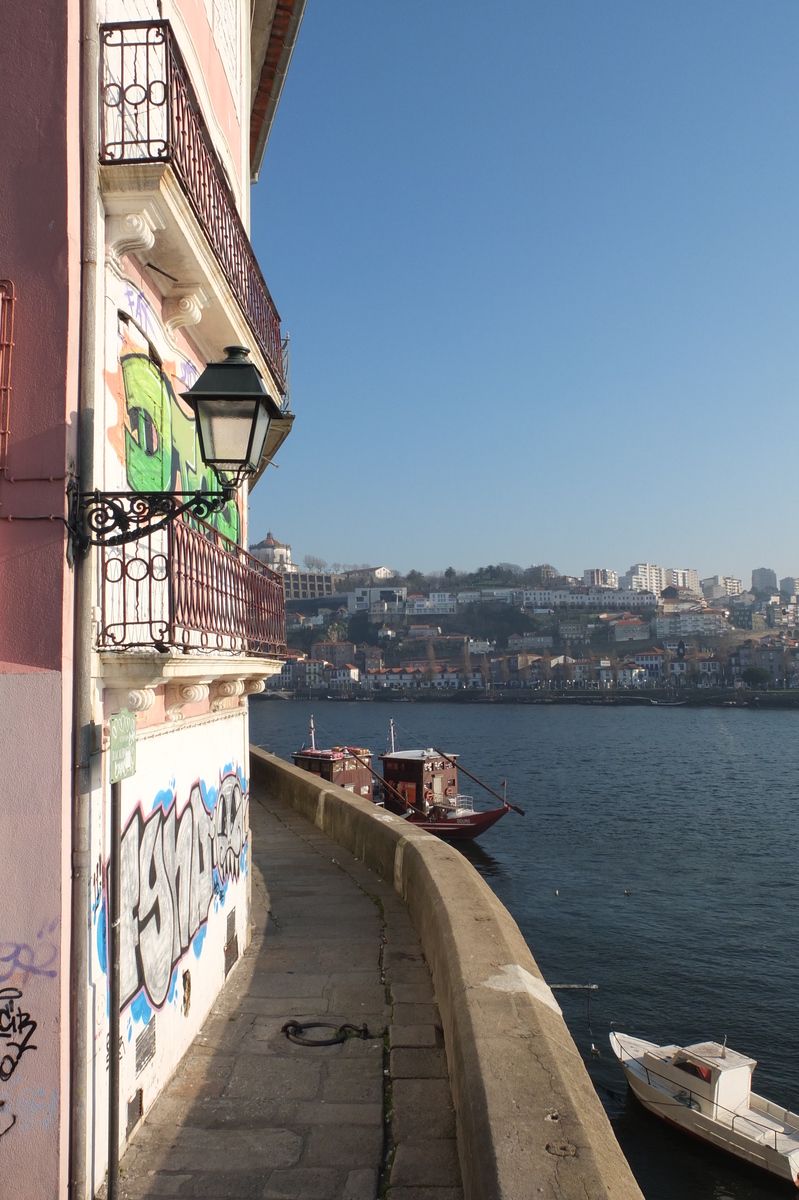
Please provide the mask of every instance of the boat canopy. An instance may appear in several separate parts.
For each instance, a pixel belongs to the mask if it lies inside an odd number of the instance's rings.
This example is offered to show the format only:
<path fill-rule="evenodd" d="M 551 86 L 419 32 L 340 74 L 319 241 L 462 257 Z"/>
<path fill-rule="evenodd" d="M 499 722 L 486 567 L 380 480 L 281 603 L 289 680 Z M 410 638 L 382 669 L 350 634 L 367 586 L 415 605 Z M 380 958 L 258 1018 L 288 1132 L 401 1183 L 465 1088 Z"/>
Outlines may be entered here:
<path fill-rule="evenodd" d="M 753 1071 L 757 1060 L 750 1058 L 720 1044 L 713 1042 L 703 1042 L 677 1049 L 671 1060 L 676 1064 L 685 1061 L 706 1066 L 721 1072 L 736 1070 L 742 1067 L 748 1067 Z"/>
<path fill-rule="evenodd" d="M 415 749 L 387 752 L 379 756 L 382 758 L 386 758 L 419 761 L 431 759 L 442 759 L 441 753 L 433 748 L 427 748 L 425 749 Z M 458 759 L 459 755 L 455 754 L 447 754 L 444 758 L 452 760 Z"/>

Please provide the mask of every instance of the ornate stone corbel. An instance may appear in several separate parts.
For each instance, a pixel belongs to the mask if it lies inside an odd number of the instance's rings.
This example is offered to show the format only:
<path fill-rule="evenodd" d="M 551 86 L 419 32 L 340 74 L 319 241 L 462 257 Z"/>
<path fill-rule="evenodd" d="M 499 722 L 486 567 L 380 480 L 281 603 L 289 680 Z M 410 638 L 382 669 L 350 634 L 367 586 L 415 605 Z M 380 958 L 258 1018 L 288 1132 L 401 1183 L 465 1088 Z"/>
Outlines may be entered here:
<path fill-rule="evenodd" d="M 129 253 L 147 254 L 154 246 L 156 225 L 151 215 L 146 211 L 110 214 L 106 218 L 106 248 L 108 258 L 118 270 L 122 270 L 122 258 Z"/>
<path fill-rule="evenodd" d="M 134 712 L 144 712 L 150 709 L 155 703 L 155 689 L 146 687 L 132 690 L 128 693 L 127 700 L 127 707 Z"/>
<path fill-rule="evenodd" d="M 218 712 L 224 710 L 227 706 L 226 701 L 231 698 L 241 696 L 244 692 L 245 685 L 242 679 L 217 681 L 213 686 L 213 696 L 210 707 L 212 712 Z"/>
<path fill-rule="evenodd" d="M 163 302 L 163 313 L 164 323 L 169 334 L 173 335 L 178 328 L 198 324 L 202 317 L 202 309 L 208 305 L 208 300 L 204 292 L 200 287 L 180 293 L 176 293 L 165 298 Z"/>
<path fill-rule="evenodd" d="M 261 678 L 253 678 L 244 681 L 243 695 L 245 696 L 262 693 L 265 689 L 265 681 Z"/>
<path fill-rule="evenodd" d="M 177 722 L 183 720 L 184 716 L 182 709 L 184 705 L 200 703 L 208 698 L 209 692 L 208 684 L 171 685 L 167 690 L 167 717 L 170 722 Z"/>

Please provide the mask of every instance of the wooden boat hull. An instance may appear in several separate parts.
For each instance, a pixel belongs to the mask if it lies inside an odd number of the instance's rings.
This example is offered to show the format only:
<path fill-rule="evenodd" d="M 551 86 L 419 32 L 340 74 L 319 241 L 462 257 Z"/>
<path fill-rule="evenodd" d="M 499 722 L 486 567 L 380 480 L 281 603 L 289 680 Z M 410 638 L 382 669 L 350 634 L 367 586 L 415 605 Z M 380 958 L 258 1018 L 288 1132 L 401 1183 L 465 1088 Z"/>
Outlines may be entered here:
<path fill-rule="evenodd" d="M 412 824 L 448 841 L 472 840 L 482 834 L 506 814 L 511 809 L 504 807 L 484 812 L 471 812 L 436 820 L 431 820 L 412 813 L 407 819 L 409 824 Z"/>
<path fill-rule="evenodd" d="M 610 1035 L 611 1046 L 623 1069 L 629 1085 L 636 1098 L 649 1112 L 673 1127 L 772 1174 L 799 1185 L 799 1151 L 792 1153 L 776 1149 L 777 1137 L 773 1147 L 759 1142 L 697 1110 L 686 1101 L 680 1101 L 672 1092 L 653 1084 L 645 1069 L 641 1072 L 636 1066 L 637 1060 L 623 1058 L 625 1046 L 616 1033 Z"/>

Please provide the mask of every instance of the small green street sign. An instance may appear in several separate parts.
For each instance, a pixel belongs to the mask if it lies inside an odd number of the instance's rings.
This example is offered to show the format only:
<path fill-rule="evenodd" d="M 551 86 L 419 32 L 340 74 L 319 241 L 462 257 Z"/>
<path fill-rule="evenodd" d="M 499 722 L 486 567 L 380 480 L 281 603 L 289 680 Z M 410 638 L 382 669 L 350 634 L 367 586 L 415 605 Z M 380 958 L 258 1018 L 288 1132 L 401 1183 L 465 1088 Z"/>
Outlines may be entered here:
<path fill-rule="evenodd" d="M 117 783 L 134 775 L 136 768 L 136 715 L 125 708 L 110 716 L 109 720 L 110 730 L 110 782 Z"/>

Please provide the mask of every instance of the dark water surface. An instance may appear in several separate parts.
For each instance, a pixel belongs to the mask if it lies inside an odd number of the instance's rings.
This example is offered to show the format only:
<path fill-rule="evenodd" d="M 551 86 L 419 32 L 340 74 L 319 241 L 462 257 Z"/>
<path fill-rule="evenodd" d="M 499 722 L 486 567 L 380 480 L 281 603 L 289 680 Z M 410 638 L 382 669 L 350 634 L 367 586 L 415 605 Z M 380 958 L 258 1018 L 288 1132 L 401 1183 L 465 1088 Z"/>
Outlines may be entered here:
<path fill-rule="evenodd" d="M 496 787 L 507 778 L 509 799 L 526 809 L 526 818 L 510 813 L 465 852 L 516 919 L 549 983 L 597 983 L 588 1018 L 584 994 L 558 993 L 558 1000 L 628 1159 L 648 1200 L 754 1200 L 795 1195 L 794 1189 L 690 1140 L 650 1116 L 627 1094 L 626 1083 L 607 1043 L 611 1027 L 660 1043 L 721 1039 L 758 1060 L 754 1090 L 799 1111 L 799 958 L 797 954 L 799 819 L 799 712 L 637 708 L 260 701 L 251 703 L 251 741 L 286 758 L 306 740 L 309 716 L 314 711 L 320 746 L 344 742 L 385 750 L 389 716 L 398 722 L 402 749 L 425 743 L 461 754 L 463 765 Z M 481 794 L 461 776 L 461 791 Z"/>

